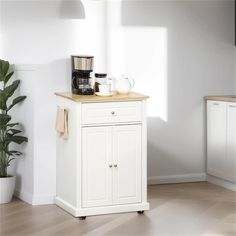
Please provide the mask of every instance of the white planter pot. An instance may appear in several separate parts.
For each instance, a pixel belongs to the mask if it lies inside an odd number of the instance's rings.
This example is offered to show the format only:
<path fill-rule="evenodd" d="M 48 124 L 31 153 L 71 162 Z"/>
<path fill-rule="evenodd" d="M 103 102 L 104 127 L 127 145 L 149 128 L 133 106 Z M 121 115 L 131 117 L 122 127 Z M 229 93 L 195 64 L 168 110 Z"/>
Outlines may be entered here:
<path fill-rule="evenodd" d="M 14 192 L 15 184 L 15 180 L 16 180 L 15 176 L 9 176 L 11 177 L 1 178 L 0 179 L 0 204 L 2 204 L 10 202 L 12 198 Z"/>

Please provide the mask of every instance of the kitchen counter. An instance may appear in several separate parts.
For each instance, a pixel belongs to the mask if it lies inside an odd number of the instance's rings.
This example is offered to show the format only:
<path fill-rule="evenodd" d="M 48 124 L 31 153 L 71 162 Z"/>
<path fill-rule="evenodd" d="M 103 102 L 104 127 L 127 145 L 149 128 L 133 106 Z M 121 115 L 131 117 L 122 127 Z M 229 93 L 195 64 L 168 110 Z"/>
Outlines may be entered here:
<path fill-rule="evenodd" d="M 122 101 L 143 100 L 149 98 L 148 96 L 133 92 L 131 92 L 128 94 L 118 94 L 110 96 L 106 96 L 88 95 L 78 95 L 67 92 L 56 92 L 55 95 L 63 97 L 76 102 L 83 102 L 87 103 L 92 102 L 97 102 L 118 101 Z"/>
<path fill-rule="evenodd" d="M 232 102 L 236 102 L 236 95 L 228 95 L 226 96 L 206 96 L 205 95 L 204 100 L 212 100 L 217 101 Z"/>

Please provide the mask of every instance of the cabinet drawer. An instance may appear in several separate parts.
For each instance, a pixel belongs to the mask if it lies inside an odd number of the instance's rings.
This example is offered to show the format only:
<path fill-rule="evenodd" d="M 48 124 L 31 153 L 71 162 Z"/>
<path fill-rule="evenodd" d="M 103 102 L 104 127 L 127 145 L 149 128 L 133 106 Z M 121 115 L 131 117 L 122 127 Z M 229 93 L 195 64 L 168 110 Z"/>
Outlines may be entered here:
<path fill-rule="evenodd" d="M 142 102 L 140 101 L 132 101 L 128 102 L 115 102 L 93 103 L 86 103 L 82 104 L 82 124 L 98 124 L 105 123 L 126 122 L 136 122 L 141 121 L 142 107 Z"/>

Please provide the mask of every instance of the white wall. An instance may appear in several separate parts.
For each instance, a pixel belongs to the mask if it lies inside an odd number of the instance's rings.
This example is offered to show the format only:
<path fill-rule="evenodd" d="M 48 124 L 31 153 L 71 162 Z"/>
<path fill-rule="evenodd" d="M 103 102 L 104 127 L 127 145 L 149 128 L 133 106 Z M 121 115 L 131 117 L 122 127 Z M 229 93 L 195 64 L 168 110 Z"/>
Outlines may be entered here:
<path fill-rule="evenodd" d="M 50 202 L 55 193 L 55 134 L 54 130 L 55 106 L 54 91 L 70 90 L 70 66 L 69 55 L 83 53 L 95 55 L 95 71 L 107 71 L 116 76 L 124 73 L 136 79 L 136 91 L 145 93 L 151 96 L 149 102 L 148 135 L 148 175 L 151 183 L 161 182 L 204 179 L 205 167 L 205 132 L 203 96 L 213 94 L 233 94 L 235 79 L 234 13 L 234 1 L 107 1 L 95 1 L 89 0 L 83 1 L 86 19 L 64 19 L 61 14 L 62 0 L 54 1 L 39 1 L 35 0 L 21 1 L 1 1 L 0 35 L 1 39 L 0 56 L 15 64 L 35 65 L 36 70 L 32 76 L 33 86 L 28 83 L 28 88 L 21 91 L 27 93 L 29 100 L 34 99 L 34 116 L 28 121 L 23 121 L 26 125 L 26 134 L 34 136 L 34 143 L 29 142 L 26 146 L 25 160 L 31 160 L 31 149 L 33 144 L 34 152 L 33 162 L 34 178 L 32 184 L 25 171 L 27 165 L 21 159 L 18 169 L 18 174 L 22 176 L 24 184 L 16 186 L 18 191 L 31 191 L 27 186 L 32 186 L 32 201 L 36 203 Z M 24 78 L 24 87 L 30 77 L 27 73 Z M 25 114 L 29 115 L 32 109 L 26 108 Z M 33 124 L 34 128 L 29 127 Z"/>
<path fill-rule="evenodd" d="M 29 142 L 24 148 L 25 156 L 18 161 L 17 171 L 18 179 L 16 191 L 19 196 L 30 203 L 35 204 L 51 203 L 55 194 L 56 183 L 55 182 L 55 176 L 56 172 L 55 167 L 56 160 L 55 153 L 55 129 L 54 131 L 56 109 L 54 92 L 59 91 L 70 91 L 70 54 L 90 54 L 95 56 L 95 71 L 106 71 L 105 43 L 104 22 L 105 9 L 104 2 L 96 1 L 83 1 L 86 17 L 85 19 L 72 19 L 66 18 L 66 14 L 61 14 L 62 8 L 65 4 L 65 0 L 51 1 L 43 1 L 29 0 L 27 1 L 1 1 L 1 30 L 0 34 L 1 38 L 1 57 L 15 64 L 16 73 L 16 77 L 22 80 L 21 93 L 27 95 L 27 99 L 23 105 L 16 111 L 17 117 L 25 126 L 25 130 L 26 134 L 29 138 Z M 66 1 L 66 4 L 73 4 L 73 1 Z"/>
<path fill-rule="evenodd" d="M 116 73 L 123 72 L 136 79 L 136 88 L 141 91 L 151 96 L 149 103 L 148 136 L 148 174 L 150 183 L 196 180 L 202 180 L 205 176 L 206 148 L 205 121 L 205 115 L 203 95 L 233 94 L 235 85 L 235 56 L 234 33 L 234 1 L 138 1 L 108 2 L 108 15 L 112 20 L 108 19 L 110 29 L 111 47 L 108 69 Z"/>
<path fill-rule="evenodd" d="M 12 162 L 11 169 L 8 171 L 13 174 L 16 173 L 16 186 L 17 186 L 15 191 L 17 195 L 21 197 L 28 202 L 32 204 L 32 194 L 34 191 L 34 162 L 35 164 L 34 155 L 34 145 L 35 141 L 34 132 L 34 119 L 35 115 L 34 108 L 34 97 L 29 95 L 34 92 L 35 84 L 35 75 L 32 67 L 17 67 L 15 73 L 14 79 L 20 79 L 21 83 L 16 95 L 26 95 L 27 99 L 22 103 L 15 108 L 10 111 L 10 115 L 12 115 L 13 122 L 17 122 L 21 123 L 21 129 L 26 132 L 22 133 L 22 134 L 28 137 L 28 142 L 20 146 L 16 144 L 13 149 L 21 151 L 23 154 L 20 158 L 16 158 L 16 162 Z"/>

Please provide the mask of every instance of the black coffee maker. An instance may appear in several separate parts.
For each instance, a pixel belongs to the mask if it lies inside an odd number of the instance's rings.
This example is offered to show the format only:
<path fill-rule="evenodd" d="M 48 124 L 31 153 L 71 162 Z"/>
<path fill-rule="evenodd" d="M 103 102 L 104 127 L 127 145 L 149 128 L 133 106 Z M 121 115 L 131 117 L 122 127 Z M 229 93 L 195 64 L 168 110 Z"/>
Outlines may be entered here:
<path fill-rule="evenodd" d="M 71 80 L 72 88 L 72 92 L 73 94 L 86 95 L 93 95 L 94 91 L 92 81 L 90 75 L 90 74 L 93 70 L 93 61 L 94 57 L 92 56 L 78 55 L 73 55 L 71 56 L 72 68 L 72 82 Z"/>

